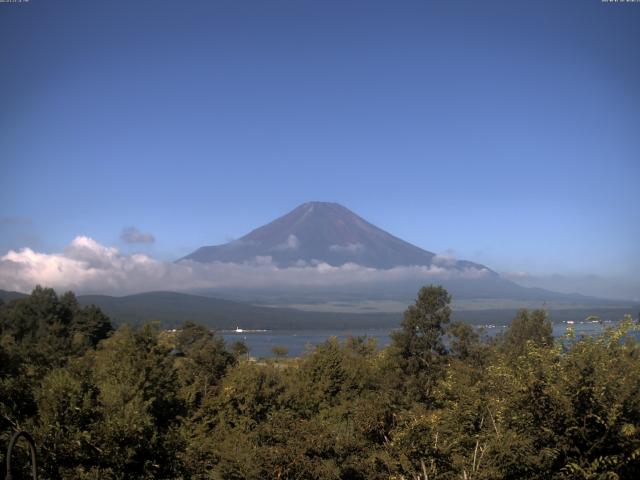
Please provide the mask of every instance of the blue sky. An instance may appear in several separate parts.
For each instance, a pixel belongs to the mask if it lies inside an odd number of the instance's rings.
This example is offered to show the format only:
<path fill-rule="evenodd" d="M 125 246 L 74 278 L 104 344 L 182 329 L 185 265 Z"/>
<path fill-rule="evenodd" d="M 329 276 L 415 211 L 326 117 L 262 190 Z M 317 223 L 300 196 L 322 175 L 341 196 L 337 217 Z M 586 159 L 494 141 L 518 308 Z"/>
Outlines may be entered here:
<path fill-rule="evenodd" d="M 34 1 L 0 5 L 0 252 L 26 247 L 45 253 L 60 252 L 79 234 L 125 252 L 142 251 L 162 260 L 173 260 L 197 248 L 234 239 L 309 200 L 336 201 L 397 236 L 434 252 L 453 251 L 457 257 L 481 262 L 500 272 L 527 272 L 538 277 L 595 275 L 635 282 L 640 264 L 640 120 L 640 4 L 609 4 L 594 0 L 566 1 L 217 1 Z M 127 244 L 120 236 L 127 226 L 153 236 L 154 242 Z"/>

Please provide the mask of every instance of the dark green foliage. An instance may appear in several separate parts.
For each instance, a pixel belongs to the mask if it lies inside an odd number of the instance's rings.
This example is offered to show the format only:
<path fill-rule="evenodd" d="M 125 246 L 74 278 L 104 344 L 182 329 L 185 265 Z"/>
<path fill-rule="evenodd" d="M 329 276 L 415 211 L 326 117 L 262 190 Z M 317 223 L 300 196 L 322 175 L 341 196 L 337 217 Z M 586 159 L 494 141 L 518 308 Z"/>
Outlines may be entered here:
<path fill-rule="evenodd" d="M 553 343 L 552 326 L 544 310 L 535 310 L 531 312 L 525 309 L 519 311 L 509 326 L 503 338 L 505 349 L 515 355 L 523 354 L 526 350 L 527 342 L 533 342 L 536 346 L 550 347 Z"/>
<path fill-rule="evenodd" d="M 43 479 L 396 479 L 640 479 L 640 346 L 627 332 L 634 327 L 630 319 L 597 337 L 553 342 L 550 325 L 543 311 L 520 311 L 503 337 L 486 343 L 471 326 L 450 322 L 449 295 L 442 287 L 423 287 L 388 348 L 378 349 L 372 339 L 356 337 L 340 342 L 334 337 L 297 358 L 257 361 L 248 356 L 245 344 L 228 345 L 207 328 L 188 322 L 178 331 L 161 331 L 154 323 L 135 328 L 123 326 L 113 333 L 108 318 L 96 307 L 80 307 L 72 293 L 57 297 L 53 290 L 37 288 L 31 296 L 0 304 L 0 450 L 3 454 L 10 430 L 25 428 L 33 433 L 39 446 Z"/>
<path fill-rule="evenodd" d="M 420 289 L 415 304 L 410 306 L 404 313 L 400 331 L 393 332 L 391 350 L 392 357 L 390 365 L 394 368 L 393 376 L 398 382 L 395 388 L 405 391 L 410 400 L 429 400 L 432 394 L 432 389 L 443 374 L 447 353 L 443 340 L 446 326 L 450 322 L 451 310 L 449 306 L 451 297 L 442 286 L 428 286 Z"/>
<path fill-rule="evenodd" d="M 480 361 L 482 357 L 481 351 L 480 337 L 474 328 L 470 325 L 459 322 L 453 322 L 446 331 L 450 341 L 450 354 L 455 357 L 461 360 L 469 360 L 474 359 Z"/>
<path fill-rule="evenodd" d="M 96 307 L 80 307 L 74 294 L 70 292 L 58 297 L 52 289 L 36 287 L 30 296 L 17 298 L 0 305 L 0 446 L 4 445 L 11 429 L 29 425 L 38 414 L 38 398 L 42 393 L 40 383 L 46 384 L 45 378 L 52 369 L 63 368 L 93 348 L 99 341 L 108 337 L 112 330 L 109 320 Z M 0 453 L 4 456 L 4 448 Z"/>
<path fill-rule="evenodd" d="M 187 321 L 176 337 L 175 346 L 183 355 L 175 359 L 175 363 L 180 379 L 182 397 L 190 409 L 198 408 L 205 398 L 212 393 L 212 389 L 220 380 L 228 369 L 235 361 L 234 355 L 226 350 L 226 346 L 222 338 L 214 335 L 211 331 L 204 327 Z"/>

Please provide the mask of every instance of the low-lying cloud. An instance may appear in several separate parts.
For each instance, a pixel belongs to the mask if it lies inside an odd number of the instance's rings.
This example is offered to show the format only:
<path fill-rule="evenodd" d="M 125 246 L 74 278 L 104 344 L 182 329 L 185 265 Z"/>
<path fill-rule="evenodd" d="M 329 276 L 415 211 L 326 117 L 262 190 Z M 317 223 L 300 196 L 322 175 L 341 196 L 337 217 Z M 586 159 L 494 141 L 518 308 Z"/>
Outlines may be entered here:
<path fill-rule="evenodd" d="M 559 274 L 543 275 L 535 275 L 525 271 L 516 271 L 514 272 L 502 272 L 502 276 L 519 284 L 526 287 L 537 287 L 568 294 L 575 293 L 609 299 L 640 301 L 640 278 L 636 276 L 607 277 L 598 275 L 563 275 Z"/>
<path fill-rule="evenodd" d="M 350 243 L 346 245 L 340 245 L 334 244 L 329 247 L 330 251 L 342 253 L 353 254 L 359 254 L 365 251 L 365 247 L 362 243 Z"/>
<path fill-rule="evenodd" d="M 357 284 L 365 285 L 410 281 L 431 281 L 455 278 L 479 279 L 489 274 L 489 270 L 472 268 L 461 270 L 449 269 L 440 265 L 396 267 L 384 270 L 365 267 L 351 262 L 337 267 L 320 261 L 308 262 L 298 262 L 294 267 L 280 268 L 275 264 L 270 256 L 258 257 L 247 263 L 201 263 L 185 260 L 176 263 L 161 261 L 144 254 L 123 254 L 113 247 L 104 246 L 88 237 L 78 235 L 62 253 L 39 253 L 27 247 L 18 251 L 12 250 L 0 258 L 0 289 L 28 292 L 36 285 L 50 286 L 59 290 L 72 290 L 82 293 L 100 293 L 120 295 L 155 290 L 185 291 L 216 288 L 335 287 Z"/>
<path fill-rule="evenodd" d="M 503 277 L 516 282 L 521 281 L 525 281 L 531 278 L 532 276 L 528 272 L 520 271 L 514 271 L 512 272 L 504 272 L 501 274 Z"/>
<path fill-rule="evenodd" d="M 278 251 L 295 250 L 300 246 L 300 242 L 297 236 L 293 234 L 290 234 L 286 241 L 276 246 L 274 250 Z"/>
<path fill-rule="evenodd" d="M 435 255 L 432 260 L 433 264 L 441 266 L 447 268 L 453 267 L 456 265 L 457 261 L 453 251 L 449 250 L 447 252 L 440 254 Z"/>
<path fill-rule="evenodd" d="M 128 227 L 123 230 L 121 236 L 121 240 L 126 243 L 131 244 L 150 244 L 155 242 L 155 238 L 152 234 L 140 232 L 137 228 L 133 227 Z"/>

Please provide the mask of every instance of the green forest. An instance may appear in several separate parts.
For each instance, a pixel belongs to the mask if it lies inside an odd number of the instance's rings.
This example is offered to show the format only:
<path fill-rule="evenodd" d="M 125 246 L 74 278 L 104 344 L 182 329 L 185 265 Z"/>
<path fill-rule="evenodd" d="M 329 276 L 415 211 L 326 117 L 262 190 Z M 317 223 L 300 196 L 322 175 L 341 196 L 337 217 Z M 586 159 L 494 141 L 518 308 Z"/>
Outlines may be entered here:
<path fill-rule="evenodd" d="M 451 322 L 450 296 L 444 288 L 430 285 L 419 290 L 415 303 L 409 306 L 389 346 L 380 349 L 371 338 L 355 337 L 342 342 L 334 338 L 294 358 L 252 359 L 243 343 L 229 344 L 206 327 L 186 321 L 176 332 L 164 331 L 158 323 L 116 327 L 97 306 L 81 306 L 71 291 L 59 296 L 51 289 L 37 287 L 29 297 L 0 303 L 0 461 L 4 466 L 6 446 L 13 431 L 27 430 L 37 442 L 41 479 L 575 479 L 640 479 L 640 346 L 631 331 L 637 329 L 630 316 L 598 336 L 553 338 L 551 324 L 543 310 L 519 311 L 504 334 L 488 340 L 467 324 Z M 29 478 L 26 444 L 21 443 L 12 460 L 18 478 Z"/>

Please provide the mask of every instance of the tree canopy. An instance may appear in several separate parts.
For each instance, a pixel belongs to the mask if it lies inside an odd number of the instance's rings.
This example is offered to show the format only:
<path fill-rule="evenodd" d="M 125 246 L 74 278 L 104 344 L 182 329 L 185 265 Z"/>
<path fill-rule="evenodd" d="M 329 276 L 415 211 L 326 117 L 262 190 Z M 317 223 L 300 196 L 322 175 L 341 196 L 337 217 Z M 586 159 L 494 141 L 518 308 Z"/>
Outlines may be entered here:
<path fill-rule="evenodd" d="M 630 318 L 596 336 L 580 338 L 571 335 L 554 341 L 546 312 L 520 310 L 503 336 L 488 340 L 468 325 L 450 322 L 450 296 L 442 287 L 428 286 L 421 289 L 387 348 L 378 348 L 373 338 L 353 337 L 341 342 L 333 337 L 297 358 L 286 358 L 282 350 L 276 359 L 252 359 L 243 344 L 230 345 L 209 329 L 187 321 L 178 331 L 163 331 L 153 322 L 139 327 L 123 325 L 114 330 L 106 316 L 96 307 L 79 307 L 72 292 L 57 296 L 53 290 L 37 287 L 29 297 L 0 304 L 0 462 L 11 432 L 23 428 L 33 433 L 39 449 L 42 479 L 591 479 L 640 479 L 640 350 Z"/>

